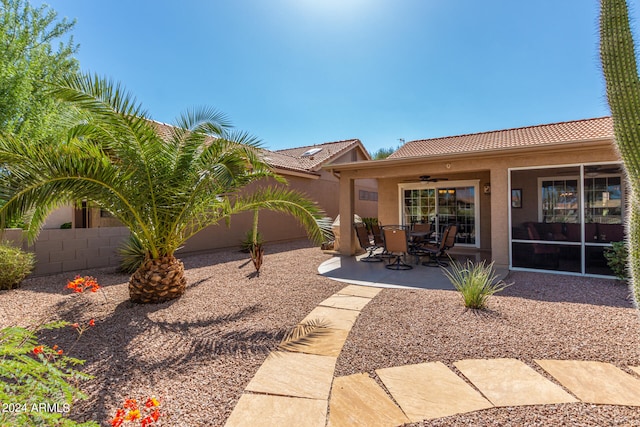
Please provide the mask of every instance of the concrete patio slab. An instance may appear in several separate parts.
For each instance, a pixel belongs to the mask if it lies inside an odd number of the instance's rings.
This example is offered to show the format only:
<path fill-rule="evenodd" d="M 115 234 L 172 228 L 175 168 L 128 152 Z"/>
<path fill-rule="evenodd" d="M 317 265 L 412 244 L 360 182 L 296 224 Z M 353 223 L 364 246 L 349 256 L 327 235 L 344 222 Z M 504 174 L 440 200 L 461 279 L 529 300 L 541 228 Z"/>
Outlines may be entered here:
<path fill-rule="evenodd" d="M 313 320 L 328 321 L 328 327 L 335 329 L 338 329 L 350 331 L 358 316 L 359 316 L 359 312 L 354 310 L 338 309 L 338 308 L 318 306 L 305 317 L 301 323 L 304 323 Z"/>
<path fill-rule="evenodd" d="M 382 291 L 382 288 L 367 286 L 353 285 L 349 285 L 342 289 L 336 294 L 344 295 L 361 296 L 359 297 L 373 298 L 378 295 L 379 292 Z"/>
<path fill-rule="evenodd" d="M 469 359 L 453 363 L 483 394 L 492 403 L 496 406 L 538 405 L 577 402 L 575 398 L 558 386 L 541 375 L 521 361 L 514 359 Z"/>
<path fill-rule="evenodd" d="M 581 400 L 588 403 L 634 406 L 640 406 L 640 380 L 608 363 L 592 361 L 560 360 L 535 360 L 542 368 L 555 378 Z"/>
<path fill-rule="evenodd" d="M 327 400 L 307 399 L 277 396 L 249 394 L 245 393 L 241 397 L 225 425 L 227 427 L 254 427 L 258 425 L 265 427 L 324 427 L 326 422 Z"/>
<path fill-rule="evenodd" d="M 349 376 L 334 378 L 329 406 L 330 412 L 328 427 L 358 426 L 367 427 L 391 427 L 401 425 L 409 422 L 409 420 L 398 406 L 392 401 L 381 387 L 367 374 L 355 374 Z"/>
<path fill-rule="evenodd" d="M 297 345 L 286 349 L 287 351 L 292 352 L 326 356 L 332 356 L 337 357 L 340 353 L 349 333 L 349 330 L 332 329 L 326 328 L 324 330 L 325 334 L 314 338 L 308 343 Z"/>
<path fill-rule="evenodd" d="M 366 298 L 357 296 L 345 295 L 339 295 L 335 294 L 318 304 L 321 306 L 339 308 L 359 311 L 363 309 L 371 300 L 371 298 Z"/>
<path fill-rule="evenodd" d="M 376 371 L 388 390 L 404 412 L 412 422 L 449 416 L 493 407 L 494 406 L 441 362 L 431 362 L 420 364 L 381 369 Z"/>
<path fill-rule="evenodd" d="M 336 361 L 336 357 L 323 356 L 308 354 L 277 351 L 271 353 L 264 362 L 248 385 L 245 390 L 255 392 L 286 396 L 316 399 L 328 399 Z"/>

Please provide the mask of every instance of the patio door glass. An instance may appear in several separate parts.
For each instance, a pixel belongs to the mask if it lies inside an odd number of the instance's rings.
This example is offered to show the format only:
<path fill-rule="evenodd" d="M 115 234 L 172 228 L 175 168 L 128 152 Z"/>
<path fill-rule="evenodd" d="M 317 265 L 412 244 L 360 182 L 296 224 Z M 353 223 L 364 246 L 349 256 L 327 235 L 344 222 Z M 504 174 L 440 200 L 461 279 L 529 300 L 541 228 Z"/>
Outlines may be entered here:
<path fill-rule="evenodd" d="M 476 245 L 476 190 L 474 186 L 447 186 L 443 182 L 441 186 L 435 185 L 428 188 L 403 189 L 403 222 L 407 225 L 418 223 L 432 223 L 434 229 L 441 233 L 447 225 L 454 224 L 458 225 L 458 232 L 456 236 L 456 243 Z"/>

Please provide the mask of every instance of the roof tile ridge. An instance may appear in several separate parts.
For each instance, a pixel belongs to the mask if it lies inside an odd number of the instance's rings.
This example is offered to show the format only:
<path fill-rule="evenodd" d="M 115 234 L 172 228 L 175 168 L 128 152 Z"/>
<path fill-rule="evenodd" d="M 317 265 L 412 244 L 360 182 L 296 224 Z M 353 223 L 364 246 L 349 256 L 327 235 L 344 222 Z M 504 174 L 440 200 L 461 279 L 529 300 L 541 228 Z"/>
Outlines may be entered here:
<path fill-rule="evenodd" d="M 351 139 L 347 139 L 336 141 L 330 141 L 321 143 L 302 146 L 300 146 L 275 150 L 276 152 L 285 151 L 296 150 L 305 148 L 309 148 L 321 146 L 325 145 L 341 143 L 346 142 L 355 142 L 360 140 L 357 138 L 349 138 Z"/>
<path fill-rule="evenodd" d="M 611 115 L 591 118 L 571 120 L 559 122 L 533 125 L 504 129 L 500 129 L 488 131 L 478 132 L 463 134 L 447 136 L 419 139 L 417 140 L 407 141 L 407 143 L 414 142 L 418 142 L 436 140 L 442 140 L 465 137 L 508 132 L 536 128 L 541 128 L 572 123 L 593 121 L 606 119 L 610 119 Z"/>

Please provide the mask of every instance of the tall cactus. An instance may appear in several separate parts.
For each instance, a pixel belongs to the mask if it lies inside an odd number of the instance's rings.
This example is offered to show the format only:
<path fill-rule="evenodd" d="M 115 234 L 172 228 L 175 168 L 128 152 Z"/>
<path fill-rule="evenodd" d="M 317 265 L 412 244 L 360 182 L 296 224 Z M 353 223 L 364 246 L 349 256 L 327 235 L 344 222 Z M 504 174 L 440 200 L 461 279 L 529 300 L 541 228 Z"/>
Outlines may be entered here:
<path fill-rule="evenodd" d="M 640 139 L 640 81 L 637 68 L 634 43 L 629 21 L 627 4 L 625 0 L 601 0 L 600 33 L 600 55 L 606 83 L 607 96 L 613 119 L 616 144 L 626 169 L 630 192 L 627 211 L 627 235 L 629 250 L 629 270 L 631 274 L 631 286 L 636 307 L 640 309 Z"/>

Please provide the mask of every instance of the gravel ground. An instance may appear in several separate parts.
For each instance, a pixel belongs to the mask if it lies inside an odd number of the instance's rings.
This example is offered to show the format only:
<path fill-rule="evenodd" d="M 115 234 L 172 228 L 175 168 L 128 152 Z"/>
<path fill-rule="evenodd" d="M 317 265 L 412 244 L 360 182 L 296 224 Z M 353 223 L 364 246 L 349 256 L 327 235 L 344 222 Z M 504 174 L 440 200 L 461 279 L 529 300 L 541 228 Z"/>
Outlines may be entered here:
<path fill-rule="evenodd" d="M 77 272 L 95 276 L 103 287 L 103 293 L 75 295 L 64 287 L 74 273 L 29 279 L 17 290 L 0 292 L 0 327 L 58 319 L 81 323 L 95 318 L 96 326 L 87 330 L 79 339 L 72 328 L 43 333 L 42 342 L 59 345 L 71 355 L 88 361 L 83 369 L 96 377 L 81 386 L 91 397 L 73 408 L 74 418 L 107 421 L 126 397 L 142 399 L 152 394 L 161 398 L 164 426 L 223 426 L 245 387 L 269 353 L 279 343 L 284 333 L 308 314 L 319 302 L 345 286 L 317 275 L 317 266 L 329 257 L 303 242 L 267 246 L 267 253 L 260 277 L 250 278 L 253 268 L 246 254 L 226 251 L 184 258 L 188 281 L 187 293 L 177 301 L 152 306 L 134 305 L 128 301 L 127 276 L 105 269 Z M 534 358 L 578 359 L 608 361 L 624 369 L 624 365 L 640 365 L 640 321 L 631 304 L 627 288 L 611 281 L 515 272 L 508 280 L 516 283 L 490 301 L 490 311 L 481 314 L 464 310 L 459 295 L 451 291 L 385 289 L 365 308 L 353 328 L 337 363 L 336 376 L 368 371 L 375 379 L 375 369 L 438 360 L 453 368 L 452 362 L 466 358 L 516 357 L 535 368 Z M 413 425 L 422 426 L 474 425 L 479 426 L 640 425 L 640 410 L 626 407 L 578 404 L 533 407 L 498 408 Z"/>
<path fill-rule="evenodd" d="M 515 284 L 489 300 L 489 311 L 481 313 L 463 308 L 461 297 L 454 291 L 385 289 L 364 309 L 351 332 L 337 363 L 336 377 L 366 371 L 379 382 L 375 369 L 433 361 L 441 361 L 455 371 L 453 361 L 471 358 L 517 358 L 547 376 L 532 360 L 538 358 L 592 360 L 610 362 L 627 371 L 626 365 L 640 366 L 640 323 L 638 315 L 630 300 L 628 288 L 613 281 L 531 273 L 513 272 L 506 281 Z M 640 408 L 580 404 L 528 407 L 498 408 L 412 425 L 419 426 L 453 426 L 457 425 L 480 426 L 640 426 Z"/>
<path fill-rule="evenodd" d="M 83 371 L 95 375 L 95 379 L 82 383 L 82 389 L 91 396 L 87 401 L 79 402 L 72 411 L 75 419 L 108 421 L 127 397 L 142 399 L 153 394 L 161 399 L 162 426 L 221 426 L 230 414 L 245 387 L 271 350 L 275 348 L 285 333 L 301 320 L 320 302 L 345 286 L 317 275 L 317 266 L 329 257 L 305 242 L 294 242 L 289 244 L 267 245 L 262 273 L 256 278 L 246 277 L 254 271 L 247 254 L 229 251 L 183 258 L 188 282 L 186 294 L 178 300 L 158 305 L 134 305 L 128 301 L 128 276 L 114 273 L 114 269 L 98 269 L 77 272 L 82 275 L 93 275 L 103 287 L 107 302 L 101 293 L 74 294 L 64 286 L 75 274 L 65 274 L 27 279 L 19 290 L 0 292 L 0 328 L 10 324 L 26 326 L 42 320 L 60 319 L 82 323 L 94 318 L 96 326 L 87 330 L 76 342 L 77 334 L 71 327 L 43 334 L 41 341 L 49 345 L 57 344 L 69 354 L 87 361 Z"/>

